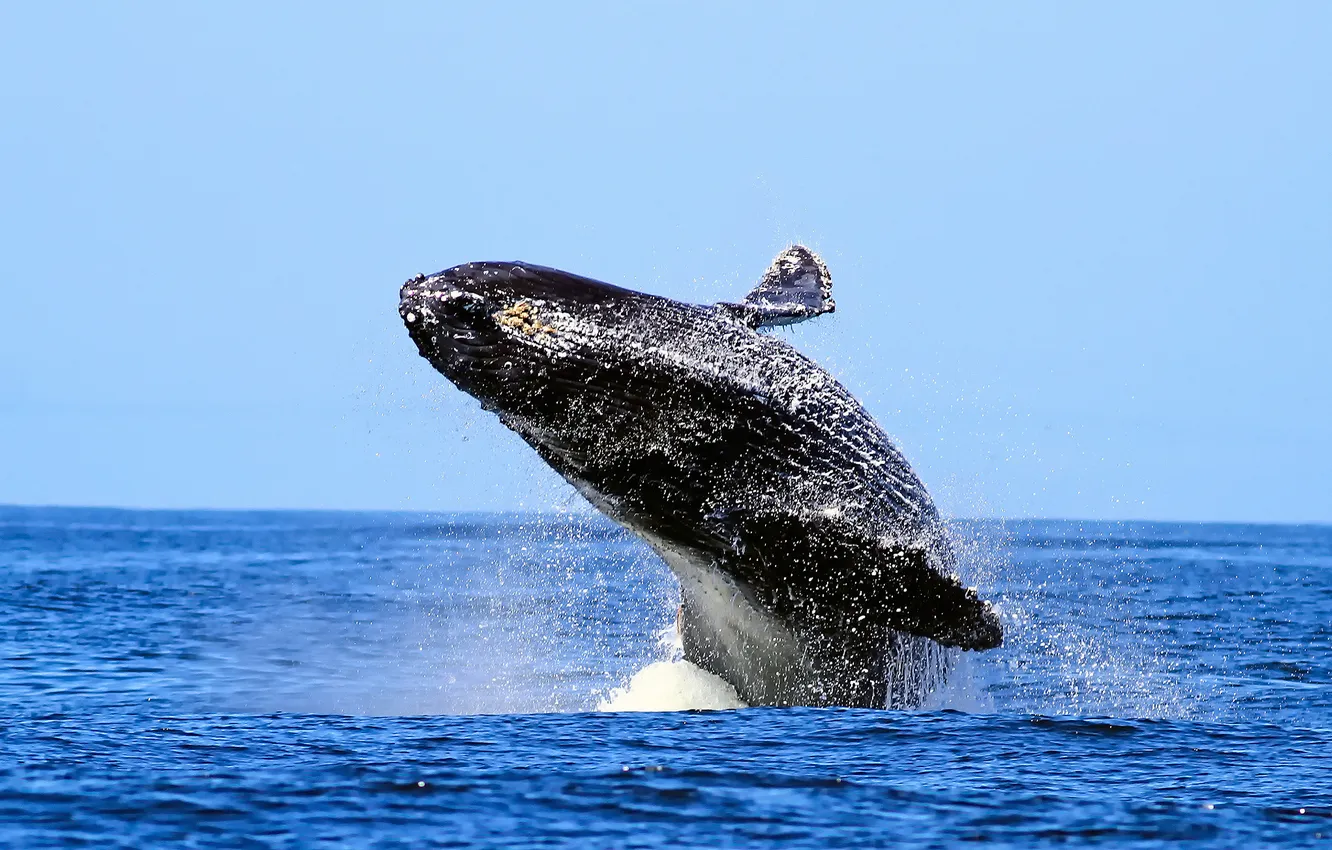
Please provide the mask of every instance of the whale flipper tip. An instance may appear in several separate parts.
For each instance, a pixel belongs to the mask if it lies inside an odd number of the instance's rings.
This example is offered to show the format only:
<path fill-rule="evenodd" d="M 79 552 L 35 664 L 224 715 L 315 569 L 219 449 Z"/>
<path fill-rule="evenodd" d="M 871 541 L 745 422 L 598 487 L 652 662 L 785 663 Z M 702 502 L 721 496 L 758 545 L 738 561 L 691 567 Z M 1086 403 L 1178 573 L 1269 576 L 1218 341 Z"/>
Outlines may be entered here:
<path fill-rule="evenodd" d="M 791 246 L 779 253 L 757 284 L 741 303 L 720 305 L 754 328 L 797 323 L 836 310 L 831 294 L 832 279 L 825 264 L 815 252 L 799 244 Z"/>

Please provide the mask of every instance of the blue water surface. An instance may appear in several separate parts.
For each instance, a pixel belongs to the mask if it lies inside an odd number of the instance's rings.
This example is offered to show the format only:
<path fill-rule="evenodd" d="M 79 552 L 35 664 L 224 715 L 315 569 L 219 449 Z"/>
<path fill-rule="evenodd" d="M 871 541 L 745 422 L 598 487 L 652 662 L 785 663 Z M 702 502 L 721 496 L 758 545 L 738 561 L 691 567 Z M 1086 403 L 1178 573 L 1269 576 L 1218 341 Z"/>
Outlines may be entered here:
<path fill-rule="evenodd" d="M 1332 527 L 1035 522 L 955 524 L 969 579 L 1002 610 L 1008 637 L 1001 650 L 961 656 L 950 682 L 917 712 L 755 708 L 718 712 L 615 714 L 595 710 L 635 672 L 671 653 L 661 636 L 673 620 L 677 590 L 667 570 L 639 543 L 594 517 L 260 512 L 240 513 L 0 508 L 0 844 L 7 846 L 502 847 L 791 846 L 1110 845 L 1323 846 L 1332 839 Z"/>

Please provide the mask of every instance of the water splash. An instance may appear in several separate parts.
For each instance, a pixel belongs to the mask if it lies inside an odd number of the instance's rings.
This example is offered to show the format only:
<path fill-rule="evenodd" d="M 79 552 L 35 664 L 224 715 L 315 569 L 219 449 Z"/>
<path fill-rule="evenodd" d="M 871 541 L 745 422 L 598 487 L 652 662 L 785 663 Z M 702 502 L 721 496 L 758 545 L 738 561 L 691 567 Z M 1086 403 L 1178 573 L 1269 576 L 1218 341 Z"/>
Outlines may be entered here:
<path fill-rule="evenodd" d="M 606 699 L 599 703 L 597 710 L 607 712 L 662 712 L 696 710 L 725 710 L 748 707 L 729 683 L 687 661 L 658 661 L 635 673 L 625 687 L 613 689 Z"/>

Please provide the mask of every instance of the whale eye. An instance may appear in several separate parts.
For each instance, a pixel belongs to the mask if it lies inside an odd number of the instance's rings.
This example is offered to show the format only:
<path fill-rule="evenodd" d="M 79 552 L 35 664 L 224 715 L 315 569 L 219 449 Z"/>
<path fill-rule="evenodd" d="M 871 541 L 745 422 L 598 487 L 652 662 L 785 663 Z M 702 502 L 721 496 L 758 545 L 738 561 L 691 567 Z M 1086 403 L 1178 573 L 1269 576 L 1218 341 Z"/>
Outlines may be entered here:
<path fill-rule="evenodd" d="M 492 308 L 482 299 L 475 297 L 466 297 L 455 300 L 453 308 L 459 317 L 470 323 L 478 323 L 485 319 L 490 313 Z"/>

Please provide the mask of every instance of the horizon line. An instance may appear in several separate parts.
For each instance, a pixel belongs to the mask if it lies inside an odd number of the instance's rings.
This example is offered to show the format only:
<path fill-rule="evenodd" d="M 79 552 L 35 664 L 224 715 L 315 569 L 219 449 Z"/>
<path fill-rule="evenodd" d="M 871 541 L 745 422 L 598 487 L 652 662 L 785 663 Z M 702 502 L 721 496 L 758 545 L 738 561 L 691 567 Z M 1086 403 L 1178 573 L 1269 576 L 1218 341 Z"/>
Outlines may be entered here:
<path fill-rule="evenodd" d="M 614 520 L 594 509 L 566 510 L 519 508 L 455 509 L 252 507 L 153 507 L 110 505 L 32 504 L 0 502 L 0 511 L 15 510 L 50 511 L 94 511 L 136 513 L 202 513 L 225 514 L 229 513 L 310 514 L 368 514 L 414 516 L 525 516 L 537 518 L 563 518 L 592 519 L 619 526 Z M 1306 520 L 1195 520 L 1132 518 L 1107 518 L 1056 516 L 944 516 L 945 522 L 1032 522 L 1182 525 L 1303 527 L 1332 528 L 1332 521 Z"/>

